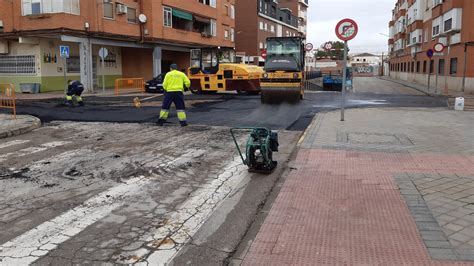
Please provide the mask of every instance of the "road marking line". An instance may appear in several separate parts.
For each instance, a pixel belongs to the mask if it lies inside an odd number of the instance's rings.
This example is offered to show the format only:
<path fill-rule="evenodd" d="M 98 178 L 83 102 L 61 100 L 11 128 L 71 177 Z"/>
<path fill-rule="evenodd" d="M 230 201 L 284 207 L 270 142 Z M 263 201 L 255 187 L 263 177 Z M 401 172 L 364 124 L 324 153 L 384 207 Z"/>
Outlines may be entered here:
<path fill-rule="evenodd" d="M 62 243 L 73 237 L 81 232 L 87 227 L 109 215 L 111 212 L 129 202 L 129 198 L 135 197 L 143 193 L 143 187 L 150 183 L 151 179 L 143 176 L 131 179 L 120 185 L 111 188 L 89 199 L 82 204 L 62 214 L 51 220 L 46 222 L 6 243 L 0 246 L 0 265 L 24 265 L 32 263 L 48 253 Z M 204 154 L 205 150 L 190 150 L 190 151 L 168 162 L 159 164 L 159 167 L 167 168 L 177 164 L 182 164 L 194 160 L 195 157 Z M 54 145 L 50 143 L 49 146 Z"/>
<path fill-rule="evenodd" d="M 11 146 L 18 145 L 30 142 L 30 140 L 13 140 L 15 141 L 11 141 L 6 143 L 0 144 L 0 149 L 6 148 Z"/>
<path fill-rule="evenodd" d="M 236 157 L 231 163 L 227 165 L 224 172 L 200 189 L 194 192 L 175 212 L 171 213 L 167 223 L 162 227 L 158 228 L 152 235 L 146 239 L 148 248 L 143 248 L 129 253 L 117 255 L 117 262 L 122 263 L 134 263 L 152 265 L 166 265 L 173 260 L 178 253 L 218 207 L 239 185 L 245 178 L 248 173 L 247 168 L 242 163 L 240 157 Z M 150 249 L 156 250 L 150 253 Z M 119 258 L 126 258 L 129 260 L 124 260 Z"/>
<path fill-rule="evenodd" d="M 59 245 L 82 231 L 89 226 L 103 218 L 119 207 L 125 204 L 128 197 L 141 193 L 142 187 L 149 183 L 151 179 L 145 179 L 144 176 L 131 179 L 120 185 L 111 188 L 86 201 L 81 205 L 74 208 L 53 219 L 42 224 L 31 230 L 0 246 L 0 264 L 5 265 L 23 265 L 30 264 L 54 249 Z"/>
<path fill-rule="evenodd" d="M 36 147 L 29 147 L 18 151 L 5 154 L 0 156 L 0 162 L 6 161 L 8 157 L 13 156 L 19 157 L 27 155 L 44 151 L 50 148 L 52 148 L 66 145 L 67 144 L 72 143 L 68 141 L 54 141 L 56 142 L 52 142 L 46 143 Z"/>

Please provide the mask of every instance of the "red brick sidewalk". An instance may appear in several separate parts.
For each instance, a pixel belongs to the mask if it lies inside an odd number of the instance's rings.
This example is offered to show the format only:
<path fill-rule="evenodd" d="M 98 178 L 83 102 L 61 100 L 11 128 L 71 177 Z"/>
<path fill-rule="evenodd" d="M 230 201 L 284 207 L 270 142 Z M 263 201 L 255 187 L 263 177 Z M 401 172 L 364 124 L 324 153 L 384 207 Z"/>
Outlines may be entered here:
<path fill-rule="evenodd" d="M 317 149 L 304 149 L 299 151 L 296 161 L 296 169 L 288 177 L 272 208 L 245 259 L 244 264 L 248 265 L 263 264 L 268 265 L 289 264 L 296 265 L 342 264 L 375 265 L 397 265 L 408 264 L 413 265 L 442 264 L 442 262 L 432 260 L 418 230 L 415 222 L 393 178 L 396 174 L 413 173 L 474 174 L 474 155 L 455 155 L 363 152 Z"/>

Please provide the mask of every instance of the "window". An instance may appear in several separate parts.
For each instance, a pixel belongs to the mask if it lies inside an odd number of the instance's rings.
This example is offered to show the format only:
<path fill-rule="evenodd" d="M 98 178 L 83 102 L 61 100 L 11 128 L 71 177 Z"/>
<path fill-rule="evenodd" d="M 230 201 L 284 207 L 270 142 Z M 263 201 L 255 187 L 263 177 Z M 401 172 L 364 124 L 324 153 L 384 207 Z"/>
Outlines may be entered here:
<path fill-rule="evenodd" d="M 112 2 L 105 2 L 104 0 L 103 6 L 103 10 L 104 14 L 102 15 L 106 18 L 110 18 L 113 19 L 114 17 L 114 6 Z"/>
<path fill-rule="evenodd" d="M 263 30 L 264 29 L 263 22 L 259 21 L 261 22 L 259 23 L 260 27 L 259 26 L 260 30 Z"/>
<path fill-rule="evenodd" d="M 429 70 L 430 74 L 432 74 L 434 73 L 434 60 L 430 60 L 430 72 Z"/>
<path fill-rule="evenodd" d="M 227 40 L 229 39 L 229 32 L 230 31 L 226 30 L 224 32 L 224 39 Z"/>
<path fill-rule="evenodd" d="M 415 61 L 411 62 L 411 72 L 415 72 L 415 62 L 413 62 Z"/>
<path fill-rule="evenodd" d="M 444 75 L 445 71 L 445 61 L 444 59 L 440 59 L 438 65 L 438 74 L 440 75 Z"/>
<path fill-rule="evenodd" d="M 271 32 L 275 32 L 275 26 L 273 25 L 271 25 Z"/>
<path fill-rule="evenodd" d="M 36 61 L 34 55 L 23 55 L 21 56 L 0 56 L 0 74 L 36 74 Z"/>
<path fill-rule="evenodd" d="M 423 63 L 423 73 L 426 73 L 427 71 L 427 63 L 426 59 Z"/>
<path fill-rule="evenodd" d="M 80 73 L 80 57 L 78 56 L 70 56 L 70 57 L 66 59 L 67 74 L 68 73 Z"/>
<path fill-rule="evenodd" d="M 163 7 L 163 11 L 164 25 L 166 27 L 172 27 L 172 9 L 169 7 Z"/>
<path fill-rule="evenodd" d="M 264 23 L 264 30 L 267 31 L 268 29 L 268 24 L 266 23 Z"/>
<path fill-rule="evenodd" d="M 419 73 L 420 73 L 421 63 L 420 61 L 417 61 L 416 66 L 416 72 Z"/>
<path fill-rule="evenodd" d="M 444 32 L 450 31 L 452 28 L 452 20 L 453 22 L 452 18 L 447 20 L 444 23 Z"/>
<path fill-rule="evenodd" d="M 41 8 L 41 4 L 40 0 L 32 0 L 31 3 L 31 14 L 39 14 L 43 13 Z"/>
<path fill-rule="evenodd" d="M 199 0 L 200 3 L 211 6 L 212 7 L 216 7 L 216 0 Z"/>
<path fill-rule="evenodd" d="M 259 44 L 259 48 L 262 49 L 264 48 L 264 45 L 261 41 Z"/>
<path fill-rule="evenodd" d="M 233 19 L 235 19 L 235 7 L 236 6 L 232 5 L 230 7 L 230 17 Z"/>
<path fill-rule="evenodd" d="M 437 25 L 433 27 L 433 32 L 432 36 L 434 37 L 438 35 L 439 35 L 440 31 L 440 27 L 441 26 Z"/>
<path fill-rule="evenodd" d="M 22 15 L 26 16 L 31 15 L 51 13 L 67 13 L 71 14 L 80 15 L 80 0 L 25 0 L 21 0 L 22 11 Z"/>
<path fill-rule="evenodd" d="M 127 7 L 127 19 L 129 23 L 137 23 L 136 9 L 134 8 Z"/>
<path fill-rule="evenodd" d="M 217 25 L 216 20 L 212 19 L 211 20 L 211 32 L 212 36 L 215 36 L 213 37 L 217 36 Z"/>
<path fill-rule="evenodd" d="M 234 28 L 231 28 L 230 31 L 230 37 L 232 42 L 236 41 L 235 40 L 235 32 Z"/>
<path fill-rule="evenodd" d="M 456 75 L 457 73 L 457 67 L 458 59 L 456 58 L 451 58 L 450 61 L 450 75 Z"/>

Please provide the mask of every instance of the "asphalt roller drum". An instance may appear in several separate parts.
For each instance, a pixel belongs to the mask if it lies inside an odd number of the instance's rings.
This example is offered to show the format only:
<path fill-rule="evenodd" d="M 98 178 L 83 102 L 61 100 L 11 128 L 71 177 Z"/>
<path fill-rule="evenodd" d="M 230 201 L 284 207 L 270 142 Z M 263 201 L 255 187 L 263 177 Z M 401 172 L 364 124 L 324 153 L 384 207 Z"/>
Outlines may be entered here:
<path fill-rule="evenodd" d="M 293 103 L 292 104 L 298 103 L 301 99 L 301 95 L 300 88 L 287 88 L 277 87 L 271 88 L 266 87 L 268 88 L 261 88 L 261 102 L 265 104 Z"/>

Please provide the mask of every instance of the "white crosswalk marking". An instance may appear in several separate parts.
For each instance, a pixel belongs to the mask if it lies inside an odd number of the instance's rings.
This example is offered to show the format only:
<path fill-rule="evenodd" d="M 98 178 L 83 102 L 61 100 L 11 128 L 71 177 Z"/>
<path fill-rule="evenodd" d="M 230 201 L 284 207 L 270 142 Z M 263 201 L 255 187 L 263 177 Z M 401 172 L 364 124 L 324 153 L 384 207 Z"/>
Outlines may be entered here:
<path fill-rule="evenodd" d="M 70 210 L 53 219 L 42 224 L 31 230 L 0 246 L 0 265 L 26 265 L 34 262 L 54 249 L 59 245 L 78 234 L 87 227 L 109 215 L 112 211 L 120 207 L 129 202 L 131 198 L 143 193 L 143 189 L 152 179 L 141 176 L 129 180 L 123 184 L 111 188 L 86 201 L 81 205 Z M 185 163 L 193 160 L 197 156 L 204 154 L 205 150 L 191 150 L 185 154 L 159 166 L 160 168 L 164 168 Z"/>
<path fill-rule="evenodd" d="M 110 189 L 88 200 L 81 205 L 49 221 L 42 224 L 35 228 L 0 246 L 0 259 L 1 265 L 25 265 L 30 264 L 54 249 L 60 244 L 84 230 L 88 226 L 103 218 L 119 207 L 125 204 L 129 196 L 142 192 L 142 187 L 146 185 L 151 180 L 141 177 L 137 177 L 129 180 L 125 183 Z"/>
<path fill-rule="evenodd" d="M 15 140 L 13 141 L 12 141 L 0 144 L 0 149 L 6 148 L 11 146 L 18 145 L 30 142 L 30 140 Z"/>
<path fill-rule="evenodd" d="M 64 141 L 54 141 L 56 142 L 52 142 L 46 143 L 36 147 L 30 147 L 14 152 L 9 153 L 2 155 L 0 155 L 0 162 L 2 162 L 6 160 L 10 157 L 19 157 L 24 156 L 35 153 L 41 152 L 50 149 L 48 148 L 52 148 L 66 145 L 67 144 L 71 143 L 72 142 Z"/>
<path fill-rule="evenodd" d="M 149 249 L 142 248 L 136 251 L 124 254 L 120 254 L 120 258 L 131 258 L 127 261 L 119 260 L 120 263 L 151 265 L 168 265 L 190 239 L 199 229 L 229 194 L 237 188 L 247 175 L 246 166 L 243 165 L 238 156 L 231 163 L 227 165 L 226 170 L 222 173 L 217 178 L 206 184 L 187 199 L 175 212 L 171 213 L 166 225 L 157 229 L 147 240 Z M 157 250 L 150 253 L 150 249 Z"/>

